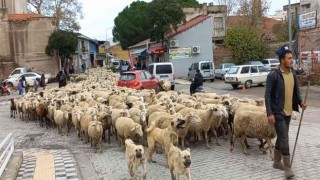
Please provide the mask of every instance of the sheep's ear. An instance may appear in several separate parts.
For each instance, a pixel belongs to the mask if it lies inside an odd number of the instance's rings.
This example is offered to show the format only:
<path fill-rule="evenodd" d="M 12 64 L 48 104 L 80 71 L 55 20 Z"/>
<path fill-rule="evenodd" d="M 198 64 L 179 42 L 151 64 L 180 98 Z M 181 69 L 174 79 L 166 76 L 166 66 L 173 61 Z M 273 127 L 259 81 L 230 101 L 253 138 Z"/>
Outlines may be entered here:
<path fill-rule="evenodd" d="M 132 128 L 131 131 L 134 131 L 136 128 L 136 126 Z"/>
<path fill-rule="evenodd" d="M 190 148 L 187 148 L 186 151 L 190 152 L 191 151 Z"/>

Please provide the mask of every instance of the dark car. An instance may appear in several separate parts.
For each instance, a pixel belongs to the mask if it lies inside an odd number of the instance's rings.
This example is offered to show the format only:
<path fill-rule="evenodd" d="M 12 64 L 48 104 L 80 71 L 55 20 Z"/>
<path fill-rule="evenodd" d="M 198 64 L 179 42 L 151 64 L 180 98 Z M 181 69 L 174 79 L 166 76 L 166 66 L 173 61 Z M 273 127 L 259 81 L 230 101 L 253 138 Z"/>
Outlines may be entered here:
<path fill-rule="evenodd" d="M 139 90 L 146 89 L 154 89 L 158 92 L 161 88 L 160 87 L 159 80 L 150 74 L 148 71 L 144 70 L 137 70 L 133 71 L 128 71 L 121 74 L 120 78 L 117 82 L 117 86 L 126 87 L 135 89 Z"/>

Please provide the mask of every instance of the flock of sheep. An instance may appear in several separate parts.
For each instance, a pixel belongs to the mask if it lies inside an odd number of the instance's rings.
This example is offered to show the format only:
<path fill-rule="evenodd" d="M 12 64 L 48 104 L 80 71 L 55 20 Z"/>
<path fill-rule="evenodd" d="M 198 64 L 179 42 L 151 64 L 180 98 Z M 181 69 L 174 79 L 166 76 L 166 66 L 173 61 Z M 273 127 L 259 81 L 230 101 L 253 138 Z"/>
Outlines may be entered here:
<path fill-rule="evenodd" d="M 247 155 L 247 143 L 246 138 L 255 138 L 261 142 L 260 149 L 265 154 L 267 149 L 263 146 L 267 143 L 271 155 L 273 145 L 270 140 L 276 137 L 275 127 L 268 123 L 263 99 L 254 100 L 246 98 L 242 99 L 214 93 L 197 93 L 191 96 L 183 93 L 172 91 L 164 87 L 165 91 L 157 93 L 153 90 L 135 90 L 124 87 L 118 87 L 114 84 L 120 76 L 104 68 L 88 69 L 85 74 L 73 75 L 70 82 L 64 88 L 54 88 L 39 92 L 30 92 L 20 99 L 11 99 L 11 117 L 19 116 L 22 121 L 39 121 L 41 127 L 57 127 L 59 135 L 68 135 L 70 128 L 75 128 L 78 137 L 86 143 L 90 142 L 96 152 L 101 150 L 102 139 L 110 144 L 110 137 L 113 133 L 121 146 L 126 149 L 126 157 L 130 174 L 139 180 L 136 169 L 139 164 L 145 166 L 145 159 L 153 162 L 152 155 L 155 150 L 160 151 L 164 150 L 165 158 L 173 179 L 179 179 L 179 175 L 185 175 L 190 179 L 191 152 L 189 148 L 185 149 L 185 145 L 190 143 L 191 137 L 196 142 L 205 140 L 206 146 L 210 148 L 211 137 L 215 137 L 216 145 L 220 146 L 218 137 L 222 135 L 225 140 L 228 132 L 232 131 L 230 152 L 234 149 L 235 139 L 240 138 L 243 151 Z M 145 154 L 143 146 L 135 145 L 134 141 L 148 147 Z M 181 143 L 181 149 L 177 147 Z"/>

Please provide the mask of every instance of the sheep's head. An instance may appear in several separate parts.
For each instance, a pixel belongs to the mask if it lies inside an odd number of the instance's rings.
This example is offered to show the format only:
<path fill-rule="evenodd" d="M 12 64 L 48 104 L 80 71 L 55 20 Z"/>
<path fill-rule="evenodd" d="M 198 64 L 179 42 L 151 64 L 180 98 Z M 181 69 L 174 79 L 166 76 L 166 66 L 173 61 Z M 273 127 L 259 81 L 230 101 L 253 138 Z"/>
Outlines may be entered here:
<path fill-rule="evenodd" d="M 143 135 L 142 126 L 140 124 L 136 124 L 131 130 L 131 131 L 135 136 L 135 138 L 141 138 Z"/>
<path fill-rule="evenodd" d="M 143 126 L 146 126 L 147 125 L 146 121 L 146 117 L 147 113 L 146 111 L 141 111 L 140 115 L 140 119 Z"/>

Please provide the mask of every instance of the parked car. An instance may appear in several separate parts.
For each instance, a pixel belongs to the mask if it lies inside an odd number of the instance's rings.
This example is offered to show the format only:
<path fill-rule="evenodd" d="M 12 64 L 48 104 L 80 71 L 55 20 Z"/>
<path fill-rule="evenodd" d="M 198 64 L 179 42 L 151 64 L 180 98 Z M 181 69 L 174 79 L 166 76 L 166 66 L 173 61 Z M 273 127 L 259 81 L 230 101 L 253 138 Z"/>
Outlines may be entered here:
<path fill-rule="evenodd" d="M 211 82 L 213 82 L 215 78 L 214 69 L 214 65 L 212 61 L 202 61 L 194 63 L 193 63 L 189 69 L 188 76 L 188 80 L 192 81 L 194 79 L 196 72 L 197 69 L 199 69 L 201 74 L 202 74 L 204 80 L 211 80 Z"/>
<path fill-rule="evenodd" d="M 175 86 L 175 82 L 176 76 L 175 76 L 173 64 L 169 62 L 164 62 L 160 63 L 153 63 L 148 65 L 148 70 L 152 76 L 153 74 L 157 79 L 162 80 L 162 79 L 167 80 L 171 82 L 171 90 L 174 90 Z"/>
<path fill-rule="evenodd" d="M 225 83 L 230 84 L 231 84 L 234 89 L 238 88 L 239 85 L 245 85 L 246 88 L 250 88 L 253 84 L 263 85 L 263 83 L 266 83 L 267 76 L 269 73 L 267 69 L 262 65 L 238 65 L 240 66 L 235 66 L 231 67 L 227 73 L 225 75 Z"/>
<path fill-rule="evenodd" d="M 132 71 L 128 71 L 121 74 L 119 79 L 116 83 L 117 86 L 124 87 L 132 88 L 137 90 L 146 89 L 155 89 L 158 93 L 161 89 L 160 84 L 159 85 L 159 80 L 154 76 L 151 75 L 148 71 L 144 70 L 136 70 Z"/>
<path fill-rule="evenodd" d="M 34 86 L 34 85 L 36 78 L 37 78 L 41 79 L 41 75 L 37 73 L 33 72 L 26 72 L 28 73 L 23 73 L 23 74 L 17 77 L 14 77 L 4 80 L 4 82 L 7 82 L 9 87 L 17 86 L 19 82 L 19 81 L 22 77 L 22 75 L 24 75 L 26 79 L 26 81 L 30 86 Z M 45 74 L 45 81 L 46 85 L 48 83 L 48 79 L 49 79 L 47 75 L 47 78 Z"/>
<path fill-rule="evenodd" d="M 22 75 L 20 74 L 27 73 L 27 68 L 25 67 L 18 67 L 20 68 L 15 68 L 10 74 L 8 78 L 8 79 L 18 77 Z"/>
<path fill-rule="evenodd" d="M 219 66 L 216 70 L 215 68 L 215 78 L 221 78 L 223 81 L 225 73 L 229 71 L 227 70 L 231 69 L 229 68 L 236 65 L 232 63 L 224 63 L 220 65 Z"/>
<path fill-rule="evenodd" d="M 251 61 L 248 61 L 243 64 L 245 65 L 264 65 L 261 61 L 255 60 Z"/>
<path fill-rule="evenodd" d="M 269 71 L 276 69 L 280 64 L 279 60 L 277 59 L 265 59 L 261 61 L 268 70 Z"/>

